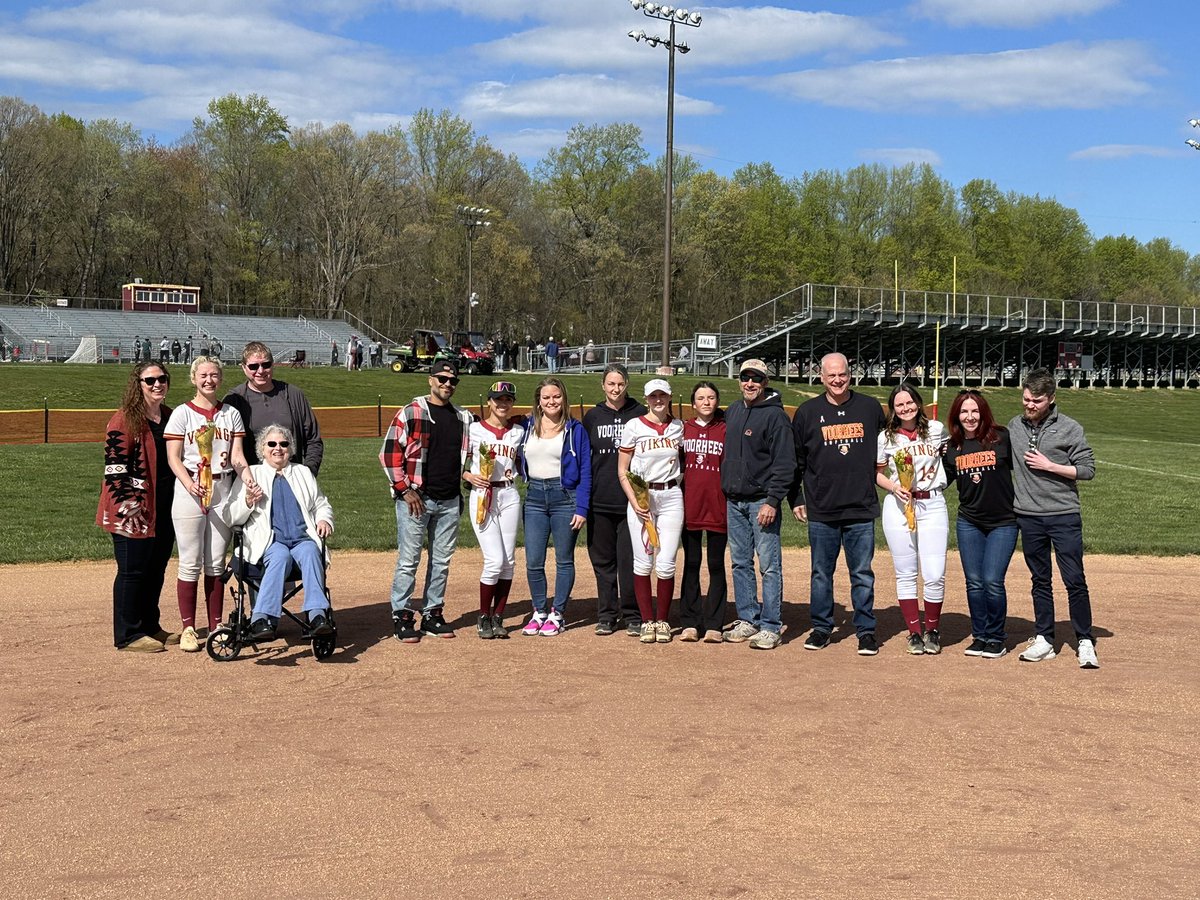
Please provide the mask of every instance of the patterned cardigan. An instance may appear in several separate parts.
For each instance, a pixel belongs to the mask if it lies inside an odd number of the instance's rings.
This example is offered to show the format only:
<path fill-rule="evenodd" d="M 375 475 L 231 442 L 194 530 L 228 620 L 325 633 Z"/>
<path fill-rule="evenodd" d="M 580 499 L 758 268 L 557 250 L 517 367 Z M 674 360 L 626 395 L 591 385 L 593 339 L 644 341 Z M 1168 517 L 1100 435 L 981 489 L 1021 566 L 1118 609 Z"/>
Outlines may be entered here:
<path fill-rule="evenodd" d="M 140 435 L 132 435 L 128 433 L 123 414 L 118 411 L 109 421 L 106 429 L 104 473 L 95 523 L 108 532 L 132 538 L 151 538 L 155 536 L 157 473 L 157 453 L 154 439 L 148 424 Z M 141 528 L 133 526 L 129 520 L 132 515 L 141 512 Z M 161 409 L 164 421 L 170 416 L 171 409 L 164 404 Z"/>

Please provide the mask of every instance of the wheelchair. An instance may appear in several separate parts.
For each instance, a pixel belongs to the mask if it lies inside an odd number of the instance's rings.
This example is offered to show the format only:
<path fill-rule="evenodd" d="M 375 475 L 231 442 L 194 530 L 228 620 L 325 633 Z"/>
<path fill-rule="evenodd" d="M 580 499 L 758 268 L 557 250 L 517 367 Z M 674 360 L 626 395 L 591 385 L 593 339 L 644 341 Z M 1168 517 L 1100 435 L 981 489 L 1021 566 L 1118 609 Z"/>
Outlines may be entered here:
<path fill-rule="evenodd" d="M 236 584 L 231 588 L 234 605 L 226 621 L 210 633 L 206 642 L 206 650 L 211 660 L 225 662 L 236 659 L 245 645 L 257 646 L 250 632 L 251 616 L 265 568 L 260 565 L 247 563 L 245 559 L 243 527 L 233 529 L 230 560 L 222 579 L 228 584 L 232 579 Z M 333 631 L 325 635 L 313 635 L 306 620 L 288 609 L 286 603 L 303 590 L 299 568 L 293 561 L 292 567 L 285 577 L 282 614 L 299 626 L 302 640 L 311 642 L 314 657 L 318 660 L 327 660 L 332 655 L 336 646 L 337 632 L 331 595 L 326 581 L 325 588 L 330 604 L 327 620 Z M 323 571 L 327 571 L 326 545 L 323 539 L 320 545 Z"/>

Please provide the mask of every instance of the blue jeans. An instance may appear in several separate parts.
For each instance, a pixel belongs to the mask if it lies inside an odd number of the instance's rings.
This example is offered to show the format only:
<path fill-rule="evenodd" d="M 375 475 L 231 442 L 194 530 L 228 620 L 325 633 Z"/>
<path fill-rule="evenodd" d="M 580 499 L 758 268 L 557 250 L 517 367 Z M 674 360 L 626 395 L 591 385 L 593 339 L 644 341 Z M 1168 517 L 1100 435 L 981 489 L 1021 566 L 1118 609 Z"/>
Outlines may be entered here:
<path fill-rule="evenodd" d="M 439 501 L 424 496 L 425 511 L 422 516 L 412 517 L 404 500 L 396 499 L 398 553 L 390 599 L 393 614 L 406 610 L 414 594 L 417 570 L 426 536 L 428 535 L 429 547 L 423 614 L 444 606 L 445 594 L 450 560 L 456 547 L 460 514 L 460 498 L 456 497 Z"/>
<path fill-rule="evenodd" d="M 269 617 L 275 622 L 280 618 L 285 582 L 294 562 L 298 566 L 304 587 L 303 612 L 324 612 L 330 607 L 324 588 L 324 572 L 320 546 L 309 538 L 289 549 L 285 544 L 275 541 L 269 545 L 263 556 L 261 563 L 263 570 L 252 615 L 252 620 Z"/>
<path fill-rule="evenodd" d="M 959 553 L 965 579 L 967 600 L 972 624 L 972 634 L 975 639 L 990 642 L 1003 642 L 1006 637 L 1007 597 L 1005 583 L 1006 572 L 1015 549 L 1018 536 L 1018 529 L 1016 523 L 994 527 L 989 530 L 982 529 L 960 515 L 957 520 L 956 530 Z"/>
<path fill-rule="evenodd" d="M 1017 516 L 1017 523 L 1021 534 L 1024 557 L 1031 576 L 1036 633 L 1053 643 L 1055 626 L 1051 548 L 1067 591 L 1071 623 L 1077 638 L 1092 639 L 1092 616 L 1089 592 L 1083 570 L 1082 520 L 1079 513 L 1050 516 Z"/>
<path fill-rule="evenodd" d="M 840 550 L 844 547 L 850 577 L 854 627 L 858 636 L 874 633 L 876 626 L 874 610 L 874 578 L 872 564 L 875 542 L 874 521 L 825 523 L 809 520 L 808 531 L 811 554 L 810 614 L 814 631 L 832 632 L 834 625 L 833 576 Z"/>
<path fill-rule="evenodd" d="M 575 578 L 574 553 L 579 532 L 570 527 L 576 508 L 575 491 L 563 488 L 560 479 L 541 479 L 529 478 L 524 510 L 525 550 L 527 577 L 535 613 L 547 614 L 547 582 L 545 567 L 548 546 L 552 535 L 555 549 L 555 563 L 556 573 L 553 612 L 563 615 Z"/>
<path fill-rule="evenodd" d="M 737 618 L 764 631 L 779 633 L 782 627 L 781 616 L 783 591 L 780 528 L 781 514 L 777 513 L 774 522 L 765 528 L 758 524 L 758 511 L 768 501 L 761 500 L 727 500 L 727 529 Z M 758 584 L 755 571 L 755 558 L 756 554 L 762 581 L 762 604 L 758 600 Z"/>

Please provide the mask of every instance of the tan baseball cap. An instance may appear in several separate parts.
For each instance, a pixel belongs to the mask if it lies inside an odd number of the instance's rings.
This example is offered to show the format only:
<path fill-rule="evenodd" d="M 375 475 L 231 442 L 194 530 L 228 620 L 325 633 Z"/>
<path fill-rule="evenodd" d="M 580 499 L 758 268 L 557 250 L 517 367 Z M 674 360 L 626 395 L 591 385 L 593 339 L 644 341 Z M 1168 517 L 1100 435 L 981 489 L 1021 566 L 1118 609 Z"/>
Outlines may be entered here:
<path fill-rule="evenodd" d="M 760 359 L 747 359 L 742 363 L 738 373 L 753 372 L 758 373 L 765 377 L 769 377 L 769 371 L 766 363 Z"/>

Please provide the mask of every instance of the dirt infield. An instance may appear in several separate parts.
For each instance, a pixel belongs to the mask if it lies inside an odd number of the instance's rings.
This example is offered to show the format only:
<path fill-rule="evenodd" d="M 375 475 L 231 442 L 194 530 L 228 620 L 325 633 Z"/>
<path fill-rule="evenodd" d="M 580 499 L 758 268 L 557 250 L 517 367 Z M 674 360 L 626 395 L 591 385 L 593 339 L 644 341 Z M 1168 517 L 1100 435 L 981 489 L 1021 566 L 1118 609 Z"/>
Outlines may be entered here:
<path fill-rule="evenodd" d="M 463 550 L 454 560 L 450 612 L 458 637 L 407 646 L 391 640 L 387 601 L 392 555 L 340 553 L 329 575 L 339 626 L 339 649 L 323 664 L 294 635 L 225 665 L 184 653 L 120 654 L 111 648 L 111 562 L 0 568 L 0 671 L 4 680 L 0 737 L 0 874 L 7 897 L 820 897 L 1195 897 L 1200 848 L 1196 777 L 1200 694 L 1199 559 L 1088 558 L 1103 669 L 1080 671 L 1070 650 L 1039 665 L 962 656 L 969 628 L 957 559 L 951 559 L 943 656 L 907 656 L 886 555 L 878 559 L 881 654 L 861 659 L 848 639 L 818 653 L 803 650 L 807 604 L 786 604 L 787 642 L 771 654 L 732 645 L 643 646 L 623 635 L 594 637 L 594 581 L 583 563 L 568 631 L 559 637 L 480 642 L 473 631 L 478 552 Z M 1027 577 L 1019 557 L 1010 569 L 1010 645 L 1031 636 Z M 788 599 L 806 594 L 807 551 L 785 551 Z M 510 607 L 512 625 L 530 610 L 525 599 Z M 835 639 L 847 636 L 848 613 L 841 605 Z M 164 624 L 178 622 L 172 604 L 164 603 Z"/>

